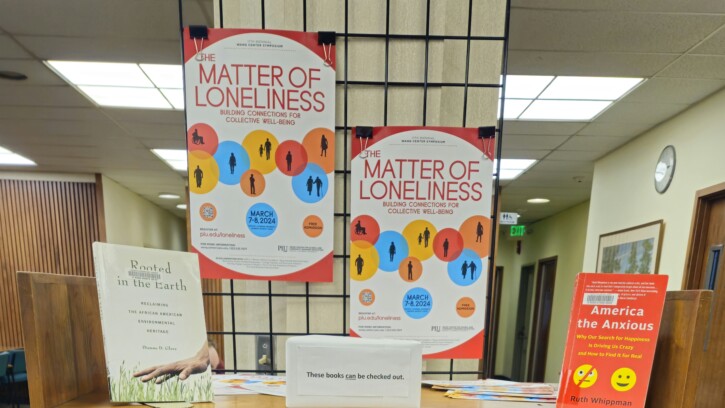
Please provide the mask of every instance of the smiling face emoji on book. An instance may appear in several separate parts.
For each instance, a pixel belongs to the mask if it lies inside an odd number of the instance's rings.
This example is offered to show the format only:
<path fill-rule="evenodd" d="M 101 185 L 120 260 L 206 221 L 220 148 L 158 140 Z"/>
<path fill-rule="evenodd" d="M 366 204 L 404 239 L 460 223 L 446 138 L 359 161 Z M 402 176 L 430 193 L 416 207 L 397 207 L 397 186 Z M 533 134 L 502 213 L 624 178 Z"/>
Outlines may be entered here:
<path fill-rule="evenodd" d="M 636 382 L 636 374 L 632 369 L 625 367 L 616 370 L 612 375 L 611 380 L 611 384 L 614 389 L 621 392 L 628 391 L 633 388 Z"/>
<path fill-rule="evenodd" d="M 592 386 L 596 382 L 598 377 L 597 370 L 588 364 L 583 364 L 576 369 L 572 376 L 572 379 L 575 385 L 579 386 L 581 388 L 587 388 Z"/>

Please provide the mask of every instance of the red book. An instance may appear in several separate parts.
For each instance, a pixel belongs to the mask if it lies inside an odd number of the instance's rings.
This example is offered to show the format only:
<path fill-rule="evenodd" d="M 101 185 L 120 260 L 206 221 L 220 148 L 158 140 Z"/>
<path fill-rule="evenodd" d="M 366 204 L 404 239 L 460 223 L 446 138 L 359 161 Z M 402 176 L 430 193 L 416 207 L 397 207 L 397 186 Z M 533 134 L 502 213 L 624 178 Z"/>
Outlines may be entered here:
<path fill-rule="evenodd" d="M 666 292 L 668 275 L 580 273 L 576 281 L 557 403 L 557 408 L 574 407 L 580 408 L 620 406 L 631 407 L 644 407 L 647 393 Z"/>

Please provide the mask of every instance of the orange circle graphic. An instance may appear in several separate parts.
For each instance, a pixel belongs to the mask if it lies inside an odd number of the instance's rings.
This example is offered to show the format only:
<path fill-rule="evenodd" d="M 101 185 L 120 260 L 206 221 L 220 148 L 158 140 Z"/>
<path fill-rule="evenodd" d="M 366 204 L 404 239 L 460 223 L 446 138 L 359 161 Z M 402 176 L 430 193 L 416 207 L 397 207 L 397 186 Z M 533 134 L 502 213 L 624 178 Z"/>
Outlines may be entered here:
<path fill-rule="evenodd" d="M 324 226 L 323 222 L 319 216 L 313 215 L 309 215 L 304 219 L 303 224 L 303 230 L 306 235 L 313 238 L 317 237 L 322 234 Z"/>
<path fill-rule="evenodd" d="M 398 270 L 400 276 L 404 281 L 409 282 L 414 282 L 418 280 L 422 275 L 423 270 L 422 263 L 417 258 L 411 257 L 407 257 L 401 261 Z"/>
<path fill-rule="evenodd" d="M 260 172 L 256 170 L 251 169 L 244 172 L 240 180 L 241 189 L 247 196 L 252 197 L 257 197 L 261 195 L 264 191 L 266 186 L 265 178 Z"/>
<path fill-rule="evenodd" d="M 335 132 L 326 128 L 315 128 L 308 132 L 305 136 L 302 143 L 307 152 L 308 162 L 318 164 L 326 173 L 330 173 L 334 171 L 335 141 Z"/>
<path fill-rule="evenodd" d="M 463 238 L 463 243 L 464 247 L 472 250 L 477 253 L 479 257 L 484 258 L 490 255 L 491 237 L 491 219 L 480 215 L 467 218 L 462 224 L 459 230 Z"/>
<path fill-rule="evenodd" d="M 464 318 L 468 318 L 474 314 L 476 307 L 475 303 L 473 299 L 469 297 L 464 297 L 459 299 L 456 305 L 456 311 L 458 315 Z"/>
<path fill-rule="evenodd" d="M 369 289 L 363 289 L 359 294 L 359 299 L 360 303 L 364 306 L 369 306 L 373 304 L 375 300 L 375 295 L 373 291 Z"/>
<path fill-rule="evenodd" d="M 199 213 L 200 217 L 205 221 L 209 222 L 214 220 L 217 216 L 217 209 L 213 204 L 209 203 L 205 203 L 200 206 Z"/>

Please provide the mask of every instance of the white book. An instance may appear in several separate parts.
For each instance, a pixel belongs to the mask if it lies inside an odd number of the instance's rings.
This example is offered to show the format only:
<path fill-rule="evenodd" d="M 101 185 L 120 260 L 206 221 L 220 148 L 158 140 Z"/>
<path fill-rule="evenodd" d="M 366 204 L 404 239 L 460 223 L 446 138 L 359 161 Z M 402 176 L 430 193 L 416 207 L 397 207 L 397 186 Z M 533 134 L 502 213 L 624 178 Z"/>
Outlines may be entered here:
<path fill-rule="evenodd" d="M 94 259 L 111 402 L 211 401 L 213 396 L 198 258 L 196 254 L 101 243 L 93 243 Z"/>

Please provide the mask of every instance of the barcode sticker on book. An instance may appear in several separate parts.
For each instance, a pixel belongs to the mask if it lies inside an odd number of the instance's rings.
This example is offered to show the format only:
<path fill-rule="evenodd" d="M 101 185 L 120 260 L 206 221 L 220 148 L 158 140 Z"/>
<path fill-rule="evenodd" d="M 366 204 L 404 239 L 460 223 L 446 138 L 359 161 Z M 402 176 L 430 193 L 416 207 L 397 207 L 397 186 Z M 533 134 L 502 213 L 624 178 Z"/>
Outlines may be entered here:
<path fill-rule="evenodd" d="M 159 280 L 161 277 L 160 273 L 156 272 L 139 270 L 133 269 L 129 269 L 127 272 L 130 277 L 139 279 L 154 280 Z"/>
<path fill-rule="evenodd" d="M 583 303 L 585 305 L 616 305 L 618 298 L 618 294 L 603 294 L 585 293 Z"/>

